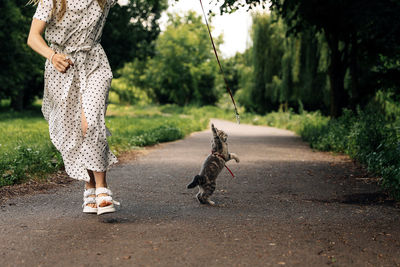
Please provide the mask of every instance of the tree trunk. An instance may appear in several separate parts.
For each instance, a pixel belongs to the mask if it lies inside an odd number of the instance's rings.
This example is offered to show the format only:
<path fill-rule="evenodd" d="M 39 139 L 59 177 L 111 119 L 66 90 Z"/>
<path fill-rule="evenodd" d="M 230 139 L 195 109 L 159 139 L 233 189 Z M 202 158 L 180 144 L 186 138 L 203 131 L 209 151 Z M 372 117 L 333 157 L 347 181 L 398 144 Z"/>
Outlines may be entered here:
<path fill-rule="evenodd" d="M 348 48 L 345 48 L 341 51 L 339 48 L 339 41 L 337 37 L 333 35 L 326 35 L 327 41 L 330 48 L 331 55 L 330 58 L 330 64 L 328 72 L 331 89 L 330 96 L 330 113 L 331 117 L 336 118 L 340 116 L 343 108 L 347 106 L 348 102 L 348 95 L 345 91 L 344 84 L 344 80 L 347 67 L 347 53 L 345 50 Z"/>
<path fill-rule="evenodd" d="M 352 38 L 351 48 L 350 55 L 350 63 L 349 68 L 350 66 L 351 84 L 351 89 L 352 93 L 350 103 L 352 109 L 354 110 L 356 109 L 356 105 L 360 103 L 360 96 L 358 79 L 359 79 L 358 57 L 358 46 L 356 37 L 355 34 Z"/>
<path fill-rule="evenodd" d="M 24 96 L 23 92 L 19 91 L 20 92 L 16 95 L 11 97 L 11 101 L 10 105 L 13 110 L 18 111 L 22 111 L 24 107 Z"/>

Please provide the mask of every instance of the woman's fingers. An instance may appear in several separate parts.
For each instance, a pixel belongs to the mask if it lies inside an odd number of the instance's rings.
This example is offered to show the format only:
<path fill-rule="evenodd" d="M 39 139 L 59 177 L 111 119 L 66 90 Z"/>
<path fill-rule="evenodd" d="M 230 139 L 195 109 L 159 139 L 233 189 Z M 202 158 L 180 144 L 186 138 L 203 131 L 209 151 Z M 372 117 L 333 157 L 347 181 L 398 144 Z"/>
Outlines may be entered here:
<path fill-rule="evenodd" d="M 74 64 L 66 55 L 62 54 L 63 57 L 64 55 L 64 62 L 65 62 L 70 65 L 73 66 Z"/>
<path fill-rule="evenodd" d="M 68 68 L 69 64 L 69 62 L 65 59 L 61 60 L 60 59 L 60 64 L 64 66 L 66 68 Z"/>
<path fill-rule="evenodd" d="M 72 66 L 74 66 L 74 64 L 68 57 L 67 59 L 68 63 Z"/>
<path fill-rule="evenodd" d="M 58 71 L 62 73 L 65 73 L 70 67 L 74 65 L 74 63 L 64 54 L 56 54 L 53 59 L 53 64 Z"/>
<path fill-rule="evenodd" d="M 63 64 L 57 63 L 55 66 L 58 71 L 62 73 L 65 73 L 66 72 L 66 68 L 62 65 Z"/>

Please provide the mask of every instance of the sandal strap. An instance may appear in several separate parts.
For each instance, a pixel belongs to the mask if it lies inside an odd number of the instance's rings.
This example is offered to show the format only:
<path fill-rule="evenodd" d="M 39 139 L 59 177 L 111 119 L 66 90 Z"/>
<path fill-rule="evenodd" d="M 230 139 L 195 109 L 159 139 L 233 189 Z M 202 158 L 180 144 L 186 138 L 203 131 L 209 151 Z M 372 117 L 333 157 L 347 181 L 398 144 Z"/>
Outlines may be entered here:
<path fill-rule="evenodd" d="M 90 198 L 85 198 L 84 201 L 85 204 L 96 204 L 96 199 L 93 197 L 88 197 Z"/>
<path fill-rule="evenodd" d="M 112 202 L 113 200 L 111 196 L 100 196 L 102 197 L 97 197 L 96 200 L 97 203 L 102 203 L 103 201 Z"/>
<path fill-rule="evenodd" d="M 94 188 L 88 188 L 90 189 L 85 189 L 84 194 L 84 198 L 85 198 L 91 195 L 95 195 L 96 193 L 96 189 Z"/>
<path fill-rule="evenodd" d="M 106 195 L 112 196 L 112 192 L 109 188 L 101 187 L 100 188 L 96 188 L 96 196 L 100 194 L 108 194 Z"/>
<path fill-rule="evenodd" d="M 84 203 L 82 204 L 82 208 L 83 207 L 89 204 L 97 204 L 96 201 L 97 200 L 93 197 L 88 197 L 90 198 L 84 198 Z"/>

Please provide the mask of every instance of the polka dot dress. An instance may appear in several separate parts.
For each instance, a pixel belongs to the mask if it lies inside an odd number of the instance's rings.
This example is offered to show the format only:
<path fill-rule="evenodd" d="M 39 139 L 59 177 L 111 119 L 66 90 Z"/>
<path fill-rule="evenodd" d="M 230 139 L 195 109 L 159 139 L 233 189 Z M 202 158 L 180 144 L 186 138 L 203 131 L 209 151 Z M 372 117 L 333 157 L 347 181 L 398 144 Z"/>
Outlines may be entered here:
<path fill-rule="evenodd" d="M 110 151 L 106 137 L 111 135 L 105 124 L 105 117 L 109 90 L 113 76 L 107 57 L 100 43 L 103 28 L 110 8 L 115 4 L 117 0 L 108 0 L 103 11 L 96 0 L 67 0 L 67 9 L 62 19 L 58 21 L 52 16 L 53 0 L 41 0 L 33 17 L 46 22 L 45 38 L 55 52 L 66 54 L 75 64 L 65 74 L 58 72 L 48 59 L 45 64 L 45 81 L 42 112 L 49 125 L 50 138 L 55 147 L 61 152 L 66 171 L 71 178 L 87 181 L 91 180 L 86 169 L 104 173 L 113 164 L 118 161 L 114 154 Z M 81 128 L 81 112 L 82 108 L 88 124 L 88 128 L 84 137 Z M 56 5 L 61 5 L 59 0 Z"/>

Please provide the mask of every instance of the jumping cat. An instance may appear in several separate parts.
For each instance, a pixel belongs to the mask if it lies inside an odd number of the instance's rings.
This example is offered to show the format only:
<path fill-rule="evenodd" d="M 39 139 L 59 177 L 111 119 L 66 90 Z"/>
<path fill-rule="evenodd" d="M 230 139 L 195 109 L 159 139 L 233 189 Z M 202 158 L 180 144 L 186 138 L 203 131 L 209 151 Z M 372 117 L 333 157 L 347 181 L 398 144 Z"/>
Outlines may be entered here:
<path fill-rule="evenodd" d="M 199 175 L 196 175 L 191 183 L 187 186 L 188 190 L 197 186 L 199 187 L 199 191 L 196 196 L 201 204 L 206 204 L 215 205 L 215 202 L 211 201 L 209 198 L 213 193 L 216 187 L 216 181 L 217 177 L 222 170 L 225 166 L 225 163 L 232 159 L 234 159 L 238 164 L 240 160 L 236 154 L 228 152 L 227 138 L 228 136 L 225 132 L 214 127 L 212 123 L 211 128 L 213 133 L 212 148 L 211 154 L 208 156 L 203 164 Z"/>

